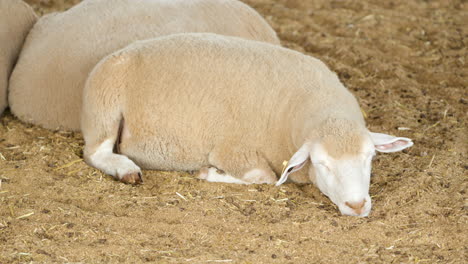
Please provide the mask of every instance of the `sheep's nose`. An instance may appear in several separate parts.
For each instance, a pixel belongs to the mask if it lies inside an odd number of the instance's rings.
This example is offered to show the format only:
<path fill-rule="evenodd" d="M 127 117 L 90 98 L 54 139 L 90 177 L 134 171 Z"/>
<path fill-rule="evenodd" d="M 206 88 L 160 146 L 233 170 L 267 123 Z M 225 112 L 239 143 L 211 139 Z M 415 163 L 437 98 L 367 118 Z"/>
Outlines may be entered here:
<path fill-rule="evenodd" d="M 359 215 L 363 212 L 366 201 L 364 198 L 361 202 L 345 202 L 345 205 L 352 209 L 355 213 Z"/>

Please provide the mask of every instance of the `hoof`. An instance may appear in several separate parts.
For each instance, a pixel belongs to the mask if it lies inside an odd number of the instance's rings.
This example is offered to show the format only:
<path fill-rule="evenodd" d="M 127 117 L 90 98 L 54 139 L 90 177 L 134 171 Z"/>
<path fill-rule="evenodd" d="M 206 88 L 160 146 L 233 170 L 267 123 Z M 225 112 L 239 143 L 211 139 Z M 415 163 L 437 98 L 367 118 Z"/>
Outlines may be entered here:
<path fill-rule="evenodd" d="M 135 185 L 143 183 L 142 176 L 140 172 L 136 172 L 138 173 L 130 173 L 123 176 L 120 180 L 122 182 L 126 184 L 130 184 Z"/>
<path fill-rule="evenodd" d="M 205 180 L 206 179 L 207 179 L 209 171 L 209 167 L 202 167 L 198 172 L 197 174 L 196 172 L 196 178 Z"/>

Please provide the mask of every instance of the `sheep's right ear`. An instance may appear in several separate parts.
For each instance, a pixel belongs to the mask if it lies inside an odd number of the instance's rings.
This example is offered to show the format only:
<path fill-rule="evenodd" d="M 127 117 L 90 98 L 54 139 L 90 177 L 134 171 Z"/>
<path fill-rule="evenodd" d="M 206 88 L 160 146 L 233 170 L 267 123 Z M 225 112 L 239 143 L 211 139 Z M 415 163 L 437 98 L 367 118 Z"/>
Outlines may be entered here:
<path fill-rule="evenodd" d="M 291 157 L 291 158 L 288 162 L 285 168 L 282 173 L 281 177 L 275 185 L 278 186 L 282 184 L 287 181 L 289 174 L 290 174 L 301 169 L 306 163 L 310 156 L 311 147 L 310 144 L 306 143 Z"/>
<path fill-rule="evenodd" d="M 377 151 L 387 153 L 400 151 L 407 148 L 412 146 L 413 144 L 412 140 L 408 138 L 402 137 L 396 137 L 389 135 L 381 133 L 376 133 L 370 132 L 371 137 L 374 144 L 375 148 Z"/>

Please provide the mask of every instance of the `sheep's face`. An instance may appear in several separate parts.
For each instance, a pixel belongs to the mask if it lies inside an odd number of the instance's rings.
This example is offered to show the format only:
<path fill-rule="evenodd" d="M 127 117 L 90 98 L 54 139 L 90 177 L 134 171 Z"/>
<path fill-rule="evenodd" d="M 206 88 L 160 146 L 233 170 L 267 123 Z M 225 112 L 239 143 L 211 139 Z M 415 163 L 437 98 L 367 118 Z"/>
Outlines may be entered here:
<path fill-rule="evenodd" d="M 306 142 L 293 156 L 289 161 L 288 165 L 276 185 L 280 185 L 286 181 L 289 174 L 301 169 L 309 159 L 312 164 L 309 168 L 309 176 L 311 180 L 332 202 L 336 204 L 342 214 L 363 217 L 368 216 L 372 206 L 369 191 L 371 168 L 371 162 L 376 150 L 380 152 L 395 152 L 414 145 L 409 138 L 399 138 L 383 134 L 366 132 L 353 135 L 347 137 L 332 135 L 328 135 L 314 141 Z"/>
<path fill-rule="evenodd" d="M 341 213 L 345 215 L 359 216 L 363 217 L 369 215 L 371 208 L 371 199 L 369 195 L 369 191 L 371 168 L 371 161 L 375 154 L 374 147 L 370 139 L 365 138 L 360 145 L 355 148 L 360 150 L 354 153 L 338 156 L 331 155 L 329 150 L 327 152 L 326 144 L 319 142 L 312 145 L 310 153 L 310 159 L 312 163 L 309 169 L 309 176 L 316 186 L 337 205 Z"/>

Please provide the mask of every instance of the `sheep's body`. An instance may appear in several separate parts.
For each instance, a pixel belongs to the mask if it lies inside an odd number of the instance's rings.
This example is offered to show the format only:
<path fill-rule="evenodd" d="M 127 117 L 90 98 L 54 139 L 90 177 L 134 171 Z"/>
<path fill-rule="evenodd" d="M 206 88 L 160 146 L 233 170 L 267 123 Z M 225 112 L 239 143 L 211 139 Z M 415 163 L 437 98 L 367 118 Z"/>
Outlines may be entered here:
<path fill-rule="evenodd" d="M 47 15 L 39 20 L 32 30 L 24 46 L 22 55 L 12 75 L 9 100 L 12 112 L 24 121 L 34 123 L 50 129 L 61 128 L 75 130 L 79 130 L 83 86 L 87 76 L 96 63 L 107 55 L 135 41 L 176 33 L 191 32 L 210 32 L 279 44 L 276 34 L 261 16 L 248 6 L 236 0 L 194 0 L 190 1 L 174 0 L 170 1 L 164 0 L 87 0 L 65 12 Z"/>
<path fill-rule="evenodd" d="M 8 82 L 11 72 L 20 52 L 27 34 L 34 24 L 37 18 L 32 8 L 21 0 L 2 0 L 0 3 L 0 116 L 8 104 L 7 98 L 8 94 Z"/>
<path fill-rule="evenodd" d="M 180 34 L 135 43 L 106 57 L 93 69 L 85 85 L 83 102 L 82 129 L 85 140 L 84 159 L 90 164 L 126 183 L 141 183 L 140 166 L 146 169 L 199 171 L 199 178 L 230 183 L 275 183 L 278 175 L 282 175 L 277 184 L 283 183 L 289 174 L 294 182 L 313 182 L 338 206 L 343 214 L 368 216 L 372 202 L 368 193 L 372 158 L 376 150 L 387 152 L 397 151 L 412 145 L 410 139 L 372 133 L 367 130 L 357 101 L 332 72 L 320 61 L 291 50 L 266 43 L 212 34 Z M 283 171 L 283 160 L 290 160 Z"/>
<path fill-rule="evenodd" d="M 91 74 L 85 89 L 82 128 L 86 143 L 85 155 L 92 153 L 105 140 L 110 138 L 115 141 L 119 123 L 122 117 L 125 121 L 120 151 L 143 168 L 166 170 L 197 170 L 206 165 L 211 165 L 229 172 L 232 176 L 242 179 L 244 174 L 253 169 L 260 169 L 268 172 L 267 182 L 272 183 L 276 181 L 275 173 L 280 175 L 283 161 L 288 159 L 304 141 L 307 136 L 303 130 L 304 126 L 312 127 L 326 119 L 326 115 L 320 114 L 316 119 L 312 113 L 320 113 L 326 109 L 334 109 L 333 116 L 354 120 L 365 126 L 357 101 L 322 62 L 294 51 L 263 43 L 207 34 L 186 34 L 135 43 L 101 61 Z M 306 172 L 293 175 L 296 181 L 310 182 Z M 327 86 L 321 85 L 325 81 Z"/>

